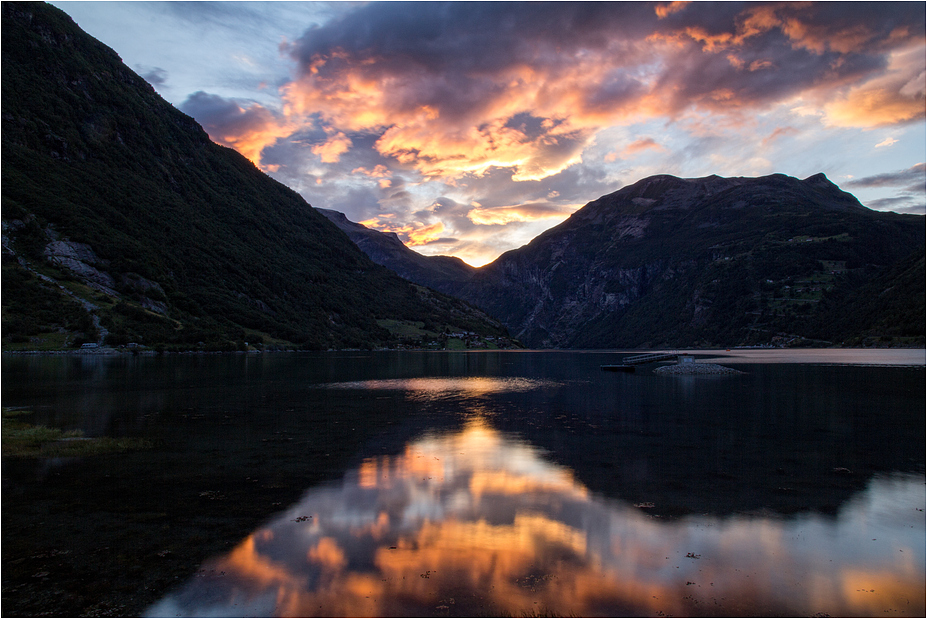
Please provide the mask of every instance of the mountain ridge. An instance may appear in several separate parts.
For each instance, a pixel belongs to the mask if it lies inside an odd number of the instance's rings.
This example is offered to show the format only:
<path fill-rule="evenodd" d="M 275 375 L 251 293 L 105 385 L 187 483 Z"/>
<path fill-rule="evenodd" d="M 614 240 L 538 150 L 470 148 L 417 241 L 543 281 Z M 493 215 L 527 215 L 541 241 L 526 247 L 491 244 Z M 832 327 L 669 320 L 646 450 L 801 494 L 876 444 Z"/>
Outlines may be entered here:
<path fill-rule="evenodd" d="M 447 331 L 472 331 L 497 338 L 505 334 L 500 324 L 466 303 L 411 284 L 371 261 L 346 236 L 293 191 L 267 176 L 236 151 L 214 144 L 197 123 L 162 99 L 147 82 L 123 65 L 117 54 L 85 33 L 63 12 L 47 4 L 6 2 L 2 5 L 3 255 L 3 345 L 75 346 L 83 343 L 162 345 L 182 349 L 243 349 L 248 343 L 316 349 L 394 345 L 407 341 L 410 329 L 421 339 Z"/>
<path fill-rule="evenodd" d="M 342 212 L 315 207 L 321 213 L 348 235 L 351 240 L 375 262 L 390 269 L 409 281 L 452 295 L 459 286 L 473 277 L 476 269 L 457 257 L 445 256 L 425 256 L 405 246 L 395 233 L 385 233 L 368 228 L 359 223 L 351 222 Z"/>
<path fill-rule="evenodd" d="M 783 301 L 797 282 L 824 275 L 823 262 L 840 262 L 869 275 L 906 257 L 924 244 L 924 217 L 870 211 L 819 173 L 802 181 L 779 173 L 763 177 L 681 179 L 667 175 L 648 177 L 587 204 L 562 223 L 480 269 L 459 295 L 494 315 L 529 346 L 592 347 L 715 346 L 765 344 L 778 337 L 796 336 L 804 340 L 818 339 L 808 326 L 823 293 L 834 287 L 834 280 L 803 287 L 818 289 L 804 299 Z M 860 334 L 835 334 L 838 343 L 848 343 Z M 923 324 L 913 336 L 923 343 Z"/>
<path fill-rule="evenodd" d="M 588 203 L 565 221 L 471 273 L 465 281 L 447 282 L 432 272 L 429 285 L 464 298 L 499 318 L 517 338 L 534 347 L 623 347 L 773 345 L 858 345 L 871 344 L 924 345 L 924 328 L 916 308 L 923 307 L 923 286 L 917 287 L 917 252 L 924 249 L 924 217 L 871 211 L 820 172 L 802 180 L 782 174 L 726 178 L 717 175 L 686 179 L 664 174 L 644 178 Z M 399 245 L 397 240 L 354 223 L 352 237 L 367 253 L 375 242 Z M 864 292 L 883 278 L 899 278 L 898 286 L 889 286 L 892 302 L 866 302 Z M 403 268 L 384 252 L 375 260 L 401 273 Z M 897 265 L 906 259 L 914 266 L 897 272 Z"/>
<path fill-rule="evenodd" d="M 66 14 L 45 4 L 3 3 L 3 289 L 3 347 L 43 338 L 48 342 L 158 343 L 181 348 L 244 348 L 247 342 L 314 348 L 420 345 L 458 330 L 503 339 L 506 328 L 533 347 L 576 348 L 763 345 L 785 341 L 853 346 L 876 341 L 923 346 L 923 290 L 916 277 L 923 269 L 924 217 L 871 211 L 820 173 L 801 180 L 789 176 L 680 178 L 666 174 L 645 178 L 592 201 L 558 225 L 478 270 L 452 257 L 425 257 L 404 246 L 397 237 L 368 229 L 326 209 L 313 209 L 297 194 L 265 175 L 236 151 L 216 145 L 193 119 L 173 108 L 105 46 L 82 32 Z"/>

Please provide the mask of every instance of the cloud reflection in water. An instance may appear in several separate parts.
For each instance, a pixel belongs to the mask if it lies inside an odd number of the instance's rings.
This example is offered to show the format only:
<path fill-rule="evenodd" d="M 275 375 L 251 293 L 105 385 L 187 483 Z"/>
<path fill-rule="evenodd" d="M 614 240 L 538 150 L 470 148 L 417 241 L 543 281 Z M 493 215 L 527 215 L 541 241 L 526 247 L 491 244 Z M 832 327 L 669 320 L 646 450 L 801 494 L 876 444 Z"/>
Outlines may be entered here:
<path fill-rule="evenodd" d="M 923 476 L 875 478 L 867 491 L 843 507 L 836 518 L 812 514 L 789 518 L 746 516 L 729 518 L 695 517 L 666 521 L 650 517 L 646 509 L 595 496 L 575 480 L 571 470 L 547 461 L 536 447 L 493 430 L 484 420 L 473 419 L 459 432 L 427 435 L 408 445 L 402 454 L 368 459 L 338 485 L 312 489 L 300 502 L 252 534 L 228 555 L 208 561 L 188 584 L 150 609 L 149 615 L 284 616 L 574 615 L 578 616 L 671 615 L 924 615 L 925 590 Z"/>

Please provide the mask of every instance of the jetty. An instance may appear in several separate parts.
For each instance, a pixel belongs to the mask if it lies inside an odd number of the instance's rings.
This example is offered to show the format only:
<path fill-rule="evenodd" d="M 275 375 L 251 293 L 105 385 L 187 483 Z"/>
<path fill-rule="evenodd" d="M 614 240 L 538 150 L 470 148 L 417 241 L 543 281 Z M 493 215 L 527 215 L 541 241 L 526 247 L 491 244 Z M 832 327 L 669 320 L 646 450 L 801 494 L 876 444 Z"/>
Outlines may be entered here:
<path fill-rule="evenodd" d="M 676 361 L 679 354 L 675 352 L 661 352 L 659 353 L 653 353 L 641 354 L 622 358 L 622 364 L 632 366 L 641 365 L 663 361 Z"/>
<path fill-rule="evenodd" d="M 679 357 L 678 353 L 673 353 L 662 352 L 658 353 L 649 353 L 630 356 L 623 358 L 621 364 L 609 364 L 599 366 L 603 371 L 626 372 L 634 372 L 636 366 L 663 361 L 675 361 Z"/>

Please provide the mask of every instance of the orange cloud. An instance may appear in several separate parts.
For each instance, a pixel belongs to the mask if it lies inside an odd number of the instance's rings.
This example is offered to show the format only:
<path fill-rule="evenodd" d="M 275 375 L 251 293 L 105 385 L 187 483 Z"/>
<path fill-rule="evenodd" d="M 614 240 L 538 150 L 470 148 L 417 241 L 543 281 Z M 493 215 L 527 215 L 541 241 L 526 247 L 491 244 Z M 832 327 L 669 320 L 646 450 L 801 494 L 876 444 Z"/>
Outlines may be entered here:
<path fill-rule="evenodd" d="M 672 14 L 682 11 L 688 5 L 692 2 L 678 0 L 663 4 L 658 4 L 655 8 L 655 12 L 658 18 L 662 19 Z"/>
<path fill-rule="evenodd" d="M 278 139 L 290 136 L 294 127 L 288 123 L 279 123 L 269 117 L 263 124 L 253 126 L 239 133 L 210 134 L 211 138 L 218 143 L 233 148 L 257 165 L 261 163 L 261 154 L 265 147 L 274 144 Z"/>
<path fill-rule="evenodd" d="M 324 143 L 313 146 L 311 150 L 315 154 L 319 155 L 323 163 L 334 163 L 340 161 L 340 156 L 350 149 L 352 142 L 344 133 L 339 132 L 333 137 Z"/>
<path fill-rule="evenodd" d="M 892 56 L 890 65 L 884 75 L 854 87 L 824 105 L 825 121 L 828 125 L 842 127 L 857 127 L 870 128 L 904 123 L 924 119 L 927 102 L 925 78 L 925 49 L 923 45 Z"/>
<path fill-rule="evenodd" d="M 639 139 L 633 142 L 624 149 L 621 154 L 622 158 L 630 157 L 646 150 L 655 150 L 661 152 L 666 152 L 666 148 L 659 144 L 653 139 L 648 137 Z"/>
<path fill-rule="evenodd" d="M 800 132 L 794 127 L 779 127 L 769 135 L 762 140 L 762 145 L 766 146 L 774 142 L 780 138 L 791 135 L 795 135 Z"/>
<path fill-rule="evenodd" d="M 554 219 L 564 219 L 579 206 L 569 207 L 554 206 L 547 204 L 525 204 L 527 205 L 492 207 L 488 208 L 480 207 L 472 208 L 467 214 L 467 218 L 476 225 L 503 225 L 515 222 L 525 222 Z"/>
<path fill-rule="evenodd" d="M 190 96 L 182 106 L 183 110 L 195 116 L 203 126 L 213 141 L 235 149 L 258 166 L 261 162 L 261 154 L 264 148 L 275 143 L 279 139 L 288 137 L 300 124 L 280 117 L 256 102 L 245 107 L 234 101 L 202 92 L 197 92 Z"/>
<path fill-rule="evenodd" d="M 361 174 L 375 178 L 383 178 L 391 175 L 391 173 L 386 166 L 379 164 L 372 170 L 362 167 L 356 168 L 351 171 L 351 174 Z"/>
<path fill-rule="evenodd" d="M 434 91 L 434 76 L 428 74 L 377 72 L 376 65 L 389 59 L 373 58 L 359 62 L 342 53 L 333 53 L 331 58 L 315 58 L 305 76 L 283 89 L 287 112 L 292 116 L 319 113 L 333 126 L 343 130 L 381 132 L 375 146 L 379 153 L 411 166 L 428 177 L 455 177 L 465 174 L 482 174 L 494 167 L 514 168 L 516 180 L 542 179 L 580 161 L 580 153 L 603 124 L 628 113 L 633 100 L 606 107 L 595 104 L 589 93 L 611 67 L 598 52 L 568 68 L 516 65 L 481 80 L 479 87 L 499 93 L 475 100 L 462 114 L 450 114 L 440 106 L 423 101 L 423 93 Z M 529 111 L 531 127 L 514 125 L 512 120 Z M 505 84 L 504 94 L 498 87 Z M 566 117 L 564 109 L 572 110 Z"/>
<path fill-rule="evenodd" d="M 444 224 L 440 222 L 428 225 L 416 221 L 412 224 L 398 225 L 382 219 L 388 219 L 391 215 L 382 215 L 359 223 L 369 228 L 384 232 L 397 234 L 406 246 L 412 247 L 425 245 L 439 241 L 445 228 Z"/>

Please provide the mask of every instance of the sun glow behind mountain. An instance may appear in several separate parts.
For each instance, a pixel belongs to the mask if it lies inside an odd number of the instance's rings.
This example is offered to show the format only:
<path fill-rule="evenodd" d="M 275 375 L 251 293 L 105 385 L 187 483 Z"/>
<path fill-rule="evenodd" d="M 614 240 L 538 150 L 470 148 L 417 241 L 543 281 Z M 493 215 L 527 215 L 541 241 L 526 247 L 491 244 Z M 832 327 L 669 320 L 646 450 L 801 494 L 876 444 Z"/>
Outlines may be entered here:
<path fill-rule="evenodd" d="M 309 3 L 140 5 L 61 2 L 61 7 L 148 77 L 163 95 L 199 121 L 215 141 L 237 149 L 274 177 L 302 193 L 312 205 L 342 211 L 351 219 L 397 235 L 422 253 L 458 255 L 472 264 L 482 264 L 564 219 L 581 204 L 651 174 L 749 176 L 780 172 L 803 178 L 822 171 L 872 208 L 924 212 L 925 25 L 923 7 L 916 3 L 702 4 L 696 3 L 417 3 L 325 4 Z"/>

